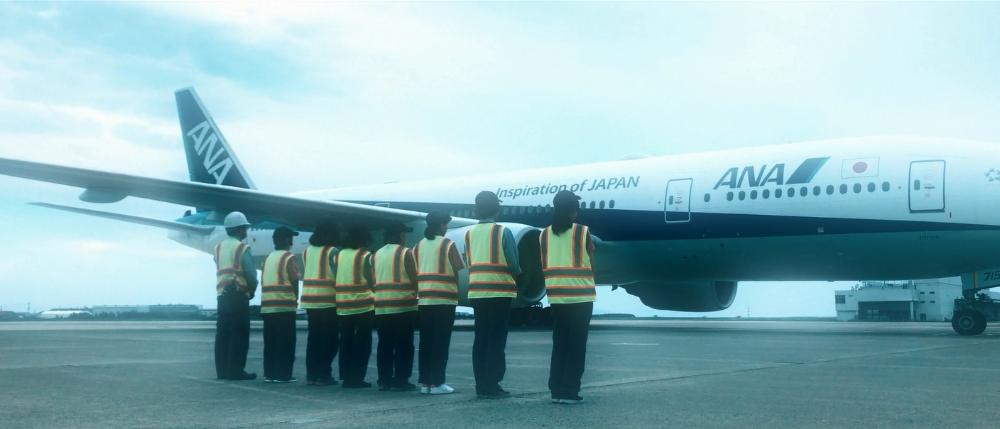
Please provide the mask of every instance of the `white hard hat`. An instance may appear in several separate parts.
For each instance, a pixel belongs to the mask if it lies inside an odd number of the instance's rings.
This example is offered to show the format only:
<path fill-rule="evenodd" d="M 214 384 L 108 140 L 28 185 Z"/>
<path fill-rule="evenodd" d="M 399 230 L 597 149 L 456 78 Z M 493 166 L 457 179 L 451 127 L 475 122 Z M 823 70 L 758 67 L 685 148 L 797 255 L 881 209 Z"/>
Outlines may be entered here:
<path fill-rule="evenodd" d="M 243 226 L 249 226 L 250 224 L 247 220 L 246 216 L 242 212 L 235 211 L 228 214 L 224 219 L 224 227 L 228 229 Z"/>

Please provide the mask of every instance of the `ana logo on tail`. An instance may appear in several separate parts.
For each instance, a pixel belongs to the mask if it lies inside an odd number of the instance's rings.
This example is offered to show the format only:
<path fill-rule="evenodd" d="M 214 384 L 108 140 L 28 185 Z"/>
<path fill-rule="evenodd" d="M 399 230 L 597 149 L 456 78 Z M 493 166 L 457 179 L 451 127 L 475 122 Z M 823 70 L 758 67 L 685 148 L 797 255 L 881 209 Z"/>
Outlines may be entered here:
<path fill-rule="evenodd" d="M 215 180 L 217 185 L 221 185 L 234 164 L 226 152 L 224 145 L 218 144 L 219 140 L 217 134 L 211 126 L 208 121 L 203 121 L 188 131 L 187 136 L 191 138 L 191 144 L 195 151 L 202 161 L 206 170 Z"/>

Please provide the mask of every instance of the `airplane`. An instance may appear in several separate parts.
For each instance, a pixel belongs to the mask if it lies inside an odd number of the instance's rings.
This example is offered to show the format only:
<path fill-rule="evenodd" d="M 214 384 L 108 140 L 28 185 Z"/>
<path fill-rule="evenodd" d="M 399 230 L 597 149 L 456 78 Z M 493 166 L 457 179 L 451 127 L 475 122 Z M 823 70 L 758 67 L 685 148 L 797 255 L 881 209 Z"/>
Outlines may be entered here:
<path fill-rule="evenodd" d="M 963 298 L 956 301 L 952 326 L 959 335 L 980 335 L 997 311 L 977 297 L 977 292 L 1000 285 L 1000 217 L 1000 166 L 997 145 L 969 141 L 918 137 L 874 137 L 820 141 L 625 160 L 488 175 L 329 189 L 282 195 L 259 190 L 192 87 L 174 92 L 191 181 L 171 180 L 0 158 L 0 174 L 82 188 L 82 202 L 112 204 L 129 196 L 195 207 L 174 222 L 51 203 L 33 203 L 45 207 L 168 229 L 170 239 L 208 254 L 225 236 L 221 218 L 234 209 L 245 213 L 253 224 L 248 237 L 255 259 L 260 262 L 272 249 L 270 234 L 280 224 L 300 230 L 292 251 L 303 251 L 312 228 L 323 220 L 362 224 L 374 231 L 391 221 L 403 222 L 415 230 L 407 239 L 412 246 L 420 237 L 426 212 L 445 211 L 454 217 L 447 236 L 463 247 L 465 233 L 474 223 L 472 198 L 481 190 L 492 190 L 504 201 L 499 221 L 512 230 L 518 243 L 523 274 L 518 277 L 518 307 L 534 306 L 545 297 L 537 238 L 551 217 L 551 197 L 566 188 L 583 197 L 578 222 L 589 225 L 596 241 L 595 272 L 597 284 L 621 287 L 653 309 L 698 312 L 722 311 L 732 304 L 740 281 L 807 281 L 920 279 L 962 276 Z M 461 273 L 461 305 L 467 305 L 467 274 Z"/>

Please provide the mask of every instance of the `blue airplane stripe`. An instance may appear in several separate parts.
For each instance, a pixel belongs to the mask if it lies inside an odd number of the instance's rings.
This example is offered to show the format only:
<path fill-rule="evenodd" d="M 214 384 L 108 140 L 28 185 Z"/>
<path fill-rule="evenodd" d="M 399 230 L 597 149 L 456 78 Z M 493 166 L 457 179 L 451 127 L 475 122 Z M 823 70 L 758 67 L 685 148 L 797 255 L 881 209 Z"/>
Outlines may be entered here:
<path fill-rule="evenodd" d="M 1000 226 L 920 221 L 831 218 L 817 217 L 706 213 L 692 212 L 690 223 L 664 223 L 664 211 L 581 209 L 578 216 L 578 222 L 590 226 L 592 232 L 603 240 L 610 241 L 688 240 L 697 239 L 722 239 L 754 237 L 776 237 L 845 234 L 1000 230 Z M 540 227 L 550 225 L 551 213 L 520 212 L 534 209 L 534 207 L 513 207 L 515 214 L 500 214 L 498 221 L 503 222 L 519 223 Z M 463 204 L 429 203 L 393 203 L 391 207 L 422 212 L 468 210 L 472 206 Z M 356 201 L 365 204 L 372 203 Z"/>
<path fill-rule="evenodd" d="M 821 158 L 810 158 L 806 160 L 796 169 L 785 183 L 786 184 L 797 184 L 810 183 L 811 181 L 821 168 L 829 159 L 829 157 L 825 157 Z"/>

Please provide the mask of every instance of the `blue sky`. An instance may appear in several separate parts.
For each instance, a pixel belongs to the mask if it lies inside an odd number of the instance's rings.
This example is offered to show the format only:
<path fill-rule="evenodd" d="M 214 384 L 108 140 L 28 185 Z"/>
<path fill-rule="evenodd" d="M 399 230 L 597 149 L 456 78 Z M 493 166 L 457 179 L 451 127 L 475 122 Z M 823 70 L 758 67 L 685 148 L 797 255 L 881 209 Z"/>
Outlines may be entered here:
<path fill-rule="evenodd" d="M 236 2 L 196 3 L 5 3 L 0 9 L 0 155 L 177 179 L 187 178 L 171 91 L 184 86 L 195 86 L 260 188 L 277 192 L 619 159 L 628 153 L 667 154 L 828 138 L 886 134 L 909 134 L 1000 141 L 1000 26 L 1000 4 L 976 3 L 437 3 L 242 5 Z M 0 259 L 0 305 L 9 308 L 145 303 L 213 303 L 211 258 L 166 240 L 161 231 L 48 211 L 23 204 L 31 200 L 74 204 L 78 190 L 0 177 L 0 222 L 7 227 L 7 257 Z M 801 315 L 833 315 L 832 290 L 850 283 L 748 283 L 727 315 Z M 179 217 L 184 207 L 129 199 L 110 208 L 157 218 Z M 604 290 L 599 310 L 653 314 L 632 298 Z M 413 163 L 429 152 L 440 160 L 430 167 Z M 482 165 L 485 154 L 501 162 Z"/>

